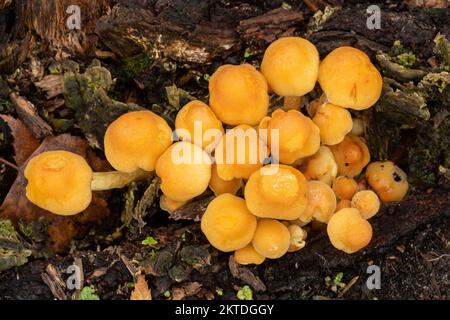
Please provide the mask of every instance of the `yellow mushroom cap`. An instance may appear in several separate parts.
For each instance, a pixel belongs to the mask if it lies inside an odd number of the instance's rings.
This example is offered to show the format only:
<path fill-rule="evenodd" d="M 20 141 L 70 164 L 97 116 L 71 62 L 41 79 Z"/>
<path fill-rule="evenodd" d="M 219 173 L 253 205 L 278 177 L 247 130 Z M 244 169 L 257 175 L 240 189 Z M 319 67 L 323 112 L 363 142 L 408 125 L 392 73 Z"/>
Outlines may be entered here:
<path fill-rule="evenodd" d="M 217 173 L 220 178 L 227 181 L 235 179 L 248 179 L 252 173 L 261 168 L 268 155 L 268 149 L 265 142 L 259 136 L 258 131 L 254 128 L 247 125 L 240 125 L 228 131 L 221 139 L 215 150 L 215 158 L 217 166 Z"/>
<path fill-rule="evenodd" d="M 240 65 L 224 65 L 218 68 L 215 73 L 211 76 L 209 83 L 210 101 L 210 105 L 213 111 L 222 122 L 229 125 L 237 125 L 241 124 L 256 125 L 267 115 L 269 104 L 268 86 L 266 80 L 262 74 L 249 64 L 244 64 Z"/>
<path fill-rule="evenodd" d="M 351 201 L 351 206 L 359 211 L 361 215 L 364 219 L 369 219 L 376 215 L 380 208 L 380 201 L 376 193 L 371 190 L 363 190 L 365 191 L 360 191 L 356 193 L 353 197 Z"/>
<path fill-rule="evenodd" d="M 251 214 L 247 208 L 244 200 L 230 194 L 223 194 L 214 199 L 208 206 L 201 220 L 201 229 L 211 244 L 220 251 L 229 252 L 238 250 L 247 246 L 252 241 L 257 225 L 257 220 L 255 216 Z"/>
<path fill-rule="evenodd" d="M 333 154 L 336 162 L 338 166 L 338 174 L 350 177 L 354 177 L 359 175 L 367 164 L 370 162 L 370 155 L 369 150 L 363 139 L 359 137 L 347 136 L 342 142 L 336 145 L 330 147 Z"/>
<path fill-rule="evenodd" d="M 164 152 L 158 160 L 156 166 L 156 173 L 161 179 L 161 190 L 167 197 L 175 201 L 181 202 L 190 200 L 197 196 L 201 195 L 208 187 L 211 176 L 211 160 L 208 154 L 200 147 L 189 142 L 179 142 L 174 144 Z"/>
<path fill-rule="evenodd" d="M 322 143 L 326 145 L 334 145 L 339 143 L 343 141 L 345 137 L 352 129 L 353 123 L 351 115 L 349 111 L 341 107 L 328 103 L 320 106 L 313 119 L 314 123 L 319 127 L 320 131 L 320 135 Z"/>
<path fill-rule="evenodd" d="M 358 189 L 358 185 L 356 181 L 352 178 L 351 178 L 344 176 L 339 176 L 334 180 L 332 188 L 336 195 L 339 199 L 345 199 L 350 200 L 354 196 Z"/>
<path fill-rule="evenodd" d="M 327 55 L 320 65 L 318 79 L 322 89 L 331 103 L 345 108 L 351 108 L 357 110 L 361 110 L 369 108 L 377 102 L 381 94 L 382 88 L 382 78 L 379 72 L 371 62 L 368 56 L 363 52 L 355 48 L 346 46 L 335 49 Z"/>
<path fill-rule="evenodd" d="M 298 160 L 312 155 L 316 153 L 320 146 L 320 133 L 319 128 L 315 125 L 311 119 L 305 116 L 300 112 L 296 110 L 285 111 L 281 109 L 278 109 L 273 112 L 271 117 L 264 118 L 261 122 L 259 128 L 267 130 L 267 141 L 272 150 L 278 147 L 279 153 L 279 162 L 286 164 L 292 164 Z M 273 141 L 272 136 L 278 132 L 278 141 Z M 273 144 L 278 143 L 278 145 Z"/>
<path fill-rule="evenodd" d="M 216 196 L 227 193 L 233 194 L 233 195 L 237 193 L 237 192 L 241 187 L 243 183 L 242 184 L 242 179 L 235 179 L 227 181 L 220 178 L 217 172 L 217 165 L 213 163 L 212 167 L 211 178 L 209 185 L 210 189 L 213 191 Z"/>
<path fill-rule="evenodd" d="M 110 125 L 106 131 L 104 139 L 105 155 L 109 162 L 116 170 L 130 173 L 140 169 L 147 171 L 153 171 L 157 160 L 161 154 L 172 144 L 172 130 L 164 119 L 149 110 L 141 111 L 130 112 L 121 116 Z"/>
<path fill-rule="evenodd" d="M 265 261 L 265 257 L 261 255 L 254 249 L 252 244 L 250 242 L 250 244 L 243 248 L 236 250 L 234 254 L 234 258 L 236 262 L 242 265 L 247 265 L 252 264 L 259 265 L 261 264 Z"/>
<path fill-rule="evenodd" d="M 305 175 L 308 179 L 317 180 L 321 181 L 331 186 L 338 172 L 338 167 L 336 162 L 334 156 L 329 147 L 321 146 L 318 152 L 313 156 L 307 159 L 305 166 Z"/>
<path fill-rule="evenodd" d="M 337 202 L 336 197 L 333 191 L 330 186 L 323 182 L 319 181 L 308 181 L 307 186 L 307 193 L 308 203 L 306 209 L 300 218 L 304 221 L 312 220 L 312 218 L 318 221 L 323 223 L 327 223 L 331 217 L 335 212 Z"/>
<path fill-rule="evenodd" d="M 290 233 L 290 246 L 288 251 L 291 252 L 295 252 L 304 248 L 306 245 L 307 232 L 298 225 L 294 224 L 288 225 L 288 229 Z"/>
<path fill-rule="evenodd" d="M 195 100 L 185 105 L 178 113 L 175 121 L 175 125 L 178 137 L 184 141 L 189 141 L 200 146 L 207 151 L 212 151 L 215 147 L 217 142 L 216 139 L 222 135 L 223 135 L 224 131 L 222 124 L 218 119 L 210 107 L 201 101 Z M 209 136 L 207 132 L 212 129 L 216 130 L 217 134 Z M 198 127 L 197 132 L 195 131 L 196 125 L 202 127 Z"/>
<path fill-rule="evenodd" d="M 254 248 L 258 253 L 267 258 L 272 259 L 276 259 L 281 257 L 288 252 L 290 245 L 290 233 L 287 227 L 280 222 L 276 220 L 270 219 L 259 219 L 256 230 L 253 237 L 252 244 Z"/>
<path fill-rule="evenodd" d="M 406 173 L 392 162 L 390 160 L 385 162 L 374 162 L 369 165 L 366 171 L 366 177 L 369 184 L 383 202 L 388 202 L 401 201 L 406 196 L 409 186 Z"/>
<path fill-rule="evenodd" d="M 313 90 L 317 81 L 320 61 L 319 54 L 315 46 L 307 40 L 299 37 L 285 37 L 272 42 L 265 52 L 261 65 L 261 71 L 265 76 L 270 87 L 274 92 L 281 96 L 302 96 Z"/>
<path fill-rule="evenodd" d="M 92 170 L 84 158 L 76 154 L 65 151 L 48 151 L 40 154 L 30 160 L 25 168 L 24 175 L 28 182 L 26 189 L 26 196 L 31 202 L 41 208 L 58 215 L 68 216 L 77 214 L 85 210 L 91 202 L 92 198 L 91 184 L 93 176 Z"/>
<path fill-rule="evenodd" d="M 307 205 L 307 199 L 306 195 L 307 189 L 307 181 L 301 172 L 292 167 L 284 165 L 268 165 L 253 173 L 247 183 L 245 189 L 245 198 L 248 208 L 255 216 L 263 218 L 270 218 L 284 220 L 296 220 L 301 216 Z"/>
<path fill-rule="evenodd" d="M 370 224 L 366 219 L 362 218 L 358 210 L 353 208 L 346 208 L 335 213 L 331 218 L 327 226 L 327 232 L 332 245 L 336 248 L 349 254 L 355 253 L 365 247 L 370 243 L 372 236 L 372 228 Z"/>
<path fill-rule="evenodd" d="M 341 210 L 345 208 L 350 208 L 352 207 L 351 202 L 351 200 L 345 199 L 341 199 L 343 200 L 339 200 L 336 207 L 336 212 Z"/>
<path fill-rule="evenodd" d="M 160 208 L 165 211 L 169 213 L 172 213 L 185 205 L 188 202 L 182 201 L 176 201 L 172 199 L 169 198 L 163 194 L 160 198 Z"/>

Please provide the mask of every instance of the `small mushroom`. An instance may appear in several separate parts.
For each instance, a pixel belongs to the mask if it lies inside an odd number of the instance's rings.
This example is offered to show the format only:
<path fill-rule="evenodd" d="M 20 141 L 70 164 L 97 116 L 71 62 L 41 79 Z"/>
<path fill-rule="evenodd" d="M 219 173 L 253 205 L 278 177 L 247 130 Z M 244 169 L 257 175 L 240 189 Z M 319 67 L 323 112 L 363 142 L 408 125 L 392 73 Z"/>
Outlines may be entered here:
<path fill-rule="evenodd" d="M 365 131 L 364 122 L 361 118 L 354 118 L 353 121 L 353 125 L 350 135 L 355 136 L 363 136 Z"/>
<path fill-rule="evenodd" d="M 270 219 L 260 219 L 258 221 L 256 230 L 253 237 L 252 244 L 254 248 L 258 253 L 266 258 L 273 259 L 277 259 L 281 257 L 288 252 L 290 246 L 291 238 L 290 233 L 287 227 L 280 222 L 276 220 Z"/>
<path fill-rule="evenodd" d="M 318 80 L 322 89 L 326 95 L 329 102 L 338 106 L 360 110 L 367 109 L 377 102 L 381 94 L 383 81 L 380 73 L 372 63 L 367 55 L 363 52 L 355 48 L 344 46 L 336 49 L 329 53 L 320 64 Z"/>
<path fill-rule="evenodd" d="M 365 191 L 360 191 L 356 193 L 353 197 L 351 201 L 351 206 L 359 211 L 361 215 L 364 219 L 369 219 L 376 215 L 380 208 L 380 201 L 376 193 L 371 190 L 363 190 Z"/>
<path fill-rule="evenodd" d="M 85 210 L 91 202 L 92 196 L 92 191 L 98 191 L 124 187 L 130 182 L 148 177 L 148 173 L 141 170 L 132 173 L 114 172 L 93 172 L 84 158 L 76 154 L 66 151 L 49 151 L 40 154 L 32 158 L 28 163 L 24 171 L 24 175 L 27 180 L 26 193 L 27 198 L 34 204 L 39 207 L 58 215 L 68 216 L 77 214 Z"/>
<path fill-rule="evenodd" d="M 160 208 L 164 211 L 169 212 L 167 213 L 172 213 L 174 212 L 185 205 L 188 202 L 184 201 L 176 201 L 167 197 L 167 196 L 163 194 L 160 198 Z"/>
<path fill-rule="evenodd" d="M 235 179 L 227 181 L 220 178 L 217 172 L 217 165 L 213 163 L 212 167 L 211 178 L 209 185 L 210 189 L 213 191 L 216 196 L 227 193 L 235 195 L 243 185 L 242 179 Z"/>
<path fill-rule="evenodd" d="M 368 183 L 383 202 L 390 202 L 401 201 L 406 196 L 409 186 L 406 173 L 389 160 L 384 162 L 374 162 L 369 165 L 366 171 L 366 178 Z"/>
<path fill-rule="evenodd" d="M 154 171 L 157 160 L 161 155 L 172 143 L 172 131 L 166 121 L 151 111 L 146 110 L 126 113 L 113 122 L 107 129 L 104 139 L 105 154 L 108 161 L 116 170 L 129 173 L 141 169 L 147 171 Z"/>
<path fill-rule="evenodd" d="M 218 68 L 215 73 L 211 76 L 209 83 L 210 100 L 209 102 L 212 109 L 219 119 L 224 123 L 230 125 L 236 125 L 245 124 L 253 126 L 258 124 L 267 114 L 269 105 L 268 85 L 266 80 L 263 75 L 250 64 L 244 64 L 240 65 L 224 65 Z"/>
<path fill-rule="evenodd" d="M 255 216 L 250 213 L 246 206 L 245 201 L 241 198 L 228 194 L 222 194 L 210 202 L 201 220 L 201 229 L 211 244 L 220 251 L 227 252 L 238 250 L 247 246 L 252 241 L 257 225 L 257 220 Z"/>
<path fill-rule="evenodd" d="M 268 156 L 268 149 L 266 143 L 260 138 L 256 129 L 247 125 L 240 125 L 226 132 L 215 149 L 215 161 L 217 165 L 217 173 L 220 178 L 226 181 L 230 181 L 236 179 L 248 179 L 252 173 L 261 168 L 265 160 Z"/>
<path fill-rule="evenodd" d="M 351 200 L 347 199 L 342 199 L 337 202 L 336 211 L 336 212 L 341 210 L 345 208 L 350 208 L 352 207 L 351 202 Z"/>
<path fill-rule="evenodd" d="M 236 250 L 234 254 L 234 258 L 236 262 L 242 265 L 249 265 L 251 264 L 258 265 L 262 264 L 265 260 L 265 257 L 261 255 L 254 249 L 252 244 L 250 242 L 250 244 L 243 248 Z"/>
<path fill-rule="evenodd" d="M 189 141 L 198 145 L 208 152 L 211 152 L 215 147 L 218 142 L 218 138 L 222 136 L 224 132 L 223 126 L 209 106 L 202 102 L 197 100 L 194 100 L 185 105 L 178 113 L 176 117 L 175 124 L 177 136 L 183 141 Z"/>
<path fill-rule="evenodd" d="M 338 198 L 344 200 L 350 200 L 358 190 L 358 185 L 356 181 L 352 178 L 351 178 L 344 176 L 339 176 L 334 180 L 332 188 Z"/>
<path fill-rule="evenodd" d="M 211 170 L 212 162 L 208 154 L 200 147 L 189 142 L 179 142 L 174 144 L 164 152 L 158 160 L 156 166 L 156 173 L 161 179 L 161 191 L 169 198 L 178 202 L 184 202 L 192 199 L 202 194 L 208 187 L 211 176 Z"/>
<path fill-rule="evenodd" d="M 372 228 L 369 222 L 361 216 L 358 210 L 353 208 L 346 208 L 335 213 L 331 218 L 327 226 L 327 233 L 332 244 L 335 248 L 350 254 L 354 253 L 364 248 L 370 243 L 372 236 Z"/>
<path fill-rule="evenodd" d="M 247 183 L 245 189 L 245 197 L 248 209 L 256 216 L 262 218 L 270 218 L 284 220 L 296 220 L 301 216 L 307 205 L 307 181 L 300 171 L 290 166 L 282 165 L 268 165 L 253 173 Z"/>
<path fill-rule="evenodd" d="M 333 154 L 336 162 L 338 166 L 338 174 L 353 178 L 354 177 L 359 175 L 367 164 L 370 162 L 370 155 L 369 150 L 363 139 L 359 137 L 347 136 L 342 142 L 336 145 L 330 147 Z"/>
<path fill-rule="evenodd" d="M 343 141 L 346 135 L 352 130 L 353 124 L 352 118 L 350 112 L 343 108 L 330 103 L 327 103 L 320 106 L 314 116 L 313 120 L 315 124 L 319 127 L 320 131 L 320 137 L 323 144 L 328 145 L 335 145 Z"/>
<path fill-rule="evenodd" d="M 320 130 L 311 119 L 305 116 L 300 112 L 296 110 L 285 111 L 281 109 L 278 109 L 273 112 L 271 117 L 264 118 L 261 122 L 259 128 L 267 130 L 267 142 L 271 149 L 279 149 L 279 161 L 284 164 L 292 164 L 298 160 L 315 154 L 318 150 L 320 146 Z M 273 135 L 272 129 L 278 134 L 278 139 L 274 141 L 271 139 Z"/>
<path fill-rule="evenodd" d="M 285 97 L 285 107 L 288 109 L 298 109 L 300 105 L 300 97 L 313 90 L 317 81 L 320 61 L 319 54 L 315 46 L 306 39 L 298 37 L 283 37 L 271 43 L 265 52 L 261 65 L 261 71 L 265 76 L 270 87 L 277 95 Z"/>
<path fill-rule="evenodd" d="M 321 181 L 331 186 L 338 172 L 338 167 L 336 162 L 334 156 L 329 147 L 325 146 L 321 146 L 318 152 L 313 156 L 307 159 L 305 166 L 305 175 L 308 179 Z"/>
<path fill-rule="evenodd" d="M 327 223 L 331 217 L 335 212 L 337 200 L 335 195 L 333 191 L 330 186 L 323 182 L 319 181 L 308 181 L 307 186 L 307 196 L 308 200 L 306 209 L 301 216 L 301 220 L 305 221 L 309 221 L 313 219 L 323 223 Z"/>
<path fill-rule="evenodd" d="M 288 250 L 288 252 L 295 252 L 300 250 L 304 248 L 306 245 L 307 232 L 298 225 L 294 224 L 288 225 L 288 229 L 290 233 L 290 246 Z"/>

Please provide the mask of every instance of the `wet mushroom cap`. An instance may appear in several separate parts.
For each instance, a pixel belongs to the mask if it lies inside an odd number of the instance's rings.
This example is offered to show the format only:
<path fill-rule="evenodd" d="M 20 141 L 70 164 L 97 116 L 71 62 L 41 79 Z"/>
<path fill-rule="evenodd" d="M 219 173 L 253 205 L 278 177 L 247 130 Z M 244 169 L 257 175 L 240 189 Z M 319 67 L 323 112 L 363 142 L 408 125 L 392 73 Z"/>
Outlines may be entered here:
<path fill-rule="evenodd" d="M 287 227 L 282 223 L 276 220 L 270 219 L 259 219 L 256 230 L 253 237 L 252 244 L 255 250 L 260 254 L 266 258 L 273 259 L 277 259 L 281 257 L 288 252 L 290 245 L 290 233 Z"/>
<path fill-rule="evenodd" d="M 84 158 L 76 154 L 65 151 L 48 151 L 40 154 L 32 158 L 28 163 L 24 171 L 24 175 L 28 182 L 26 189 L 26 196 L 31 202 L 41 208 L 58 215 L 67 216 L 78 214 L 86 209 L 91 202 L 92 198 L 91 184 L 93 176 L 92 170 Z"/>
<path fill-rule="evenodd" d="M 212 109 L 219 119 L 224 123 L 230 125 L 236 125 L 245 124 L 253 126 L 258 124 L 267 114 L 269 105 L 268 85 L 263 75 L 250 64 L 243 64 L 241 65 L 224 65 L 218 68 L 215 73 L 211 76 L 209 83 L 210 100 L 209 102 Z"/>
<path fill-rule="evenodd" d="M 346 208 L 350 208 L 352 207 L 351 202 L 351 200 L 346 199 L 342 199 L 337 202 L 336 211 L 336 212 L 341 210 L 342 209 Z"/>
<path fill-rule="evenodd" d="M 208 187 L 211 176 L 211 170 L 212 162 L 208 154 L 200 147 L 189 142 L 179 142 L 174 144 L 164 152 L 158 160 L 156 166 L 156 173 L 161 179 L 161 190 L 167 197 L 175 201 L 180 202 L 188 201 L 202 194 Z"/>
<path fill-rule="evenodd" d="M 366 174 L 367 182 L 383 202 L 390 202 L 401 201 L 407 194 L 409 186 L 406 173 L 392 162 L 387 160 L 386 162 L 373 162 L 367 167 Z"/>
<path fill-rule="evenodd" d="M 217 165 L 213 163 L 212 167 L 211 178 L 209 185 L 210 189 L 213 191 L 216 196 L 227 193 L 235 195 L 239 190 L 243 184 L 242 179 L 235 179 L 227 181 L 220 178 L 217 172 Z"/>
<path fill-rule="evenodd" d="M 382 88 L 382 78 L 380 73 L 372 63 L 367 55 L 363 52 L 355 48 L 344 46 L 336 49 L 329 53 L 320 64 L 318 80 L 322 89 L 326 95 L 330 103 L 346 108 L 351 108 L 357 110 L 361 110 L 369 108 L 377 102 L 381 94 Z"/>
<path fill-rule="evenodd" d="M 308 200 L 306 209 L 303 213 L 300 218 L 301 220 L 306 221 L 313 219 L 323 223 L 327 223 L 331 217 L 335 212 L 337 202 L 336 197 L 333 191 L 330 186 L 323 182 L 319 181 L 308 181 L 307 186 L 307 196 Z"/>
<path fill-rule="evenodd" d="M 352 178 L 351 178 L 344 176 L 339 176 L 334 180 L 332 188 L 336 195 L 339 199 L 345 199 L 350 200 L 354 196 L 358 189 L 358 185 L 356 181 Z"/>
<path fill-rule="evenodd" d="M 343 251 L 349 254 L 355 253 L 365 247 L 370 243 L 372 236 L 372 228 L 369 222 L 361 216 L 358 210 L 353 208 L 345 208 L 335 213 L 331 218 L 327 226 L 327 233 L 332 244 L 337 249 Z"/>
<path fill-rule="evenodd" d="M 304 173 L 307 178 L 313 180 L 318 180 L 323 182 L 331 186 L 338 172 L 338 167 L 336 162 L 334 156 L 329 147 L 325 146 L 321 146 L 316 154 L 306 160 Z"/>
<path fill-rule="evenodd" d="M 371 190 L 364 190 L 356 193 L 353 197 L 351 201 L 351 207 L 358 209 L 361 215 L 365 219 L 369 219 L 376 215 L 380 208 L 380 201 L 376 193 Z"/>
<path fill-rule="evenodd" d="M 343 141 L 346 135 L 352 130 L 353 124 L 351 115 L 349 111 L 341 107 L 328 103 L 319 107 L 312 121 L 319 127 L 320 131 L 320 135 L 322 143 L 326 145 L 335 145 Z"/>
<path fill-rule="evenodd" d="M 175 122 L 178 137 L 183 141 L 189 141 L 200 146 L 207 151 L 212 151 L 216 145 L 216 138 L 221 136 L 224 132 L 222 124 L 218 119 L 210 107 L 201 101 L 195 100 L 185 105 L 177 114 Z M 208 136 L 207 135 L 208 130 L 214 130 L 218 133 L 216 135 Z M 196 125 L 198 129 L 196 133 Z"/>
<path fill-rule="evenodd" d="M 163 194 L 160 198 L 160 208 L 165 211 L 169 213 L 173 213 L 174 212 L 185 205 L 188 202 L 182 201 L 176 201 L 172 199 L 169 198 Z"/>
<path fill-rule="evenodd" d="M 277 109 L 272 113 L 271 117 L 267 117 L 262 120 L 259 126 L 260 129 L 267 129 L 267 141 L 272 151 L 273 150 L 279 149 L 279 161 L 284 164 L 292 164 L 298 160 L 312 155 L 316 153 L 320 146 L 320 130 L 311 119 L 305 116 L 300 112 L 296 110 L 285 111 L 281 109 Z M 278 134 L 278 139 L 272 139 L 272 137 L 277 137 Z M 278 143 L 277 146 L 273 144 Z"/>
<path fill-rule="evenodd" d="M 284 220 L 294 220 L 298 219 L 305 209 L 307 204 L 307 181 L 300 171 L 290 166 L 282 165 L 268 165 L 253 173 L 247 183 L 244 192 L 247 206 L 254 215 L 261 218 L 270 218 Z"/>
<path fill-rule="evenodd" d="M 229 252 L 241 249 L 248 245 L 252 241 L 257 225 L 257 220 L 255 216 L 251 214 L 247 208 L 244 200 L 230 194 L 223 194 L 214 199 L 208 206 L 201 220 L 201 229 L 211 244 L 216 248 L 224 252 Z"/>
<path fill-rule="evenodd" d="M 265 257 L 261 255 L 254 249 L 252 244 L 250 242 L 250 244 L 243 248 L 236 250 L 234 254 L 234 258 L 236 262 L 242 265 L 249 265 L 251 264 L 258 265 L 262 264 L 265 260 Z"/>
<path fill-rule="evenodd" d="M 353 177 L 358 176 L 367 165 L 370 161 L 370 155 L 369 150 L 366 144 L 362 138 L 353 136 L 347 136 L 342 142 L 336 145 L 330 147 L 331 150 L 334 156 L 334 158 L 338 166 L 338 174 L 341 175 L 353 178 Z"/>
<path fill-rule="evenodd" d="M 157 160 L 161 155 L 172 143 L 172 130 L 164 119 L 149 110 L 144 111 L 137 111 L 126 113 L 113 122 L 108 128 L 104 138 L 105 154 L 108 161 L 116 170 L 130 173 L 140 169 L 147 171 L 154 171 Z"/>
<path fill-rule="evenodd" d="M 261 65 L 261 71 L 266 78 L 271 89 L 277 94 L 284 97 L 291 96 L 302 96 L 313 90 L 318 78 L 319 66 L 320 59 L 319 54 L 315 46 L 307 40 L 299 37 L 283 37 L 271 43 L 265 52 Z"/>

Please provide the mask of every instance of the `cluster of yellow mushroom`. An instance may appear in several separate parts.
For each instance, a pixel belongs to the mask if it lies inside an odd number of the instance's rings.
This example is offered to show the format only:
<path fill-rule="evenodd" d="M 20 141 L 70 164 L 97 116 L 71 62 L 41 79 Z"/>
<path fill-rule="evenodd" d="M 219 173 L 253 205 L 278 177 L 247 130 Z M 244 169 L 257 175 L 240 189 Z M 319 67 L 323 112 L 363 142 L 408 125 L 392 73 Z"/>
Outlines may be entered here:
<path fill-rule="evenodd" d="M 224 252 L 234 252 L 235 261 L 242 264 L 261 264 L 266 259 L 276 259 L 305 247 L 310 222 L 327 224 L 327 232 L 333 247 L 348 253 L 353 253 L 367 246 L 373 236 L 369 221 L 380 209 L 380 199 L 385 202 L 401 201 L 409 190 L 406 174 L 391 162 L 370 162 L 370 151 L 363 139 L 360 120 L 352 117 L 350 110 L 364 110 L 375 104 L 381 94 L 382 78 L 363 51 L 350 47 L 340 47 L 328 54 L 322 62 L 314 45 L 304 38 L 286 37 L 273 42 L 266 51 L 259 71 L 250 64 L 220 66 L 209 80 L 209 105 L 199 101 L 191 101 L 178 112 L 175 122 L 175 135 L 164 119 L 150 111 L 130 112 L 120 117 L 108 127 L 104 140 L 105 156 L 116 172 L 94 173 L 83 158 L 65 151 L 52 151 L 38 155 L 28 163 L 25 172 L 28 199 L 38 206 L 59 215 L 73 215 L 85 210 L 91 201 L 92 191 L 123 187 L 132 180 L 145 178 L 154 170 L 161 180 L 160 207 L 166 211 L 173 212 L 210 189 L 216 196 L 208 206 L 201 220 L 201 229 L 212 246 Z M 300 111 L 301 98 L 315 89 L 318 80 L 323 92 L 323 96 L 307 105 L 307 115 Z M 284 98 L 284 105 L 269 114 L 269 95 L 270 91 Z"/>

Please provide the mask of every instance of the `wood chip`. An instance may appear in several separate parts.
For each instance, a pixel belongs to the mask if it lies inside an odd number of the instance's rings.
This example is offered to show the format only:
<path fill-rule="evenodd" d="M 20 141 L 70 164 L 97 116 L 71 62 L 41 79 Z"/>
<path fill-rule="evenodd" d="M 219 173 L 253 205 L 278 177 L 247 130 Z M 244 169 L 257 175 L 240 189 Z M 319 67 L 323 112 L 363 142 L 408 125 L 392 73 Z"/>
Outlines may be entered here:
<path fill-rule="evenodd" d="M 134 290 L 133 290 L 131 295 L 130 300 L 152 300 L 152 296 L 151 291 L 148 286 L 148 284 L 146 280 L 144 275 L 138 275 Z"/>

